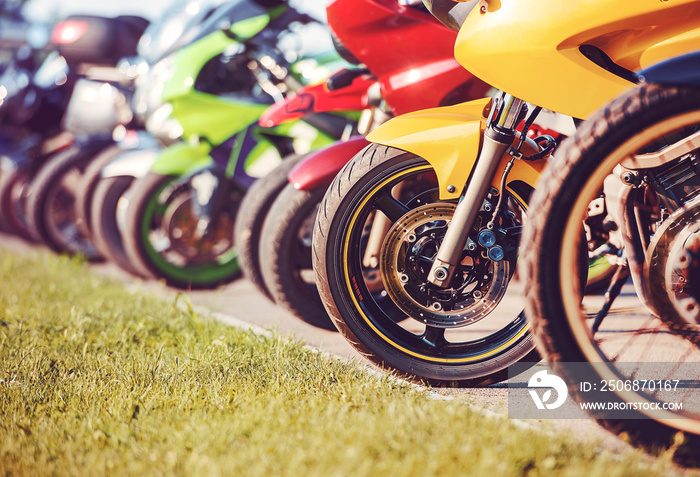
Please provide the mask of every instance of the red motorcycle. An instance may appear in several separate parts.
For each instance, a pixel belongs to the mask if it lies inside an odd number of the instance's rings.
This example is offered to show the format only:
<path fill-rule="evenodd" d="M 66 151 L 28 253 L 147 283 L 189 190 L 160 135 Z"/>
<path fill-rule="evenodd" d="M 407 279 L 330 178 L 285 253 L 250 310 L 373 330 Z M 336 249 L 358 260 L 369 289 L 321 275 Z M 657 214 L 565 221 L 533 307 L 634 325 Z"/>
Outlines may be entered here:
<path fill-rule="evenodd" d="M 318 206 L 332 180 L 351 158 L 368 144 L 363 136 L 393 115 L 422 109 L 449 105 L 485 96 L 490 87 L 464 70 L 454 59 L 453 47 L 457 33 L 443 26 L 420 5 L 411 6 L 401 5 L 395 0 L 331 0 L 327 6 L 327 16 L 338 51 L 348 61 L 358 65 L 357 69 L 338 71 L 324 83 L 304 88 L 285 100 L 272 106 L 260 119 L 261 126 L 271 126 L 319 112 L 361 111 L 357 134 L 320 151 L 286 160 L 274 171 L 251 187 L 241 205 L 236 225 L 235 240 L 244 273 L 260 291 L 307 323 L 330 330 L 335 329 L 322 304 L 314 283 L 311 260 L 312 227 Z M 366 236 L 369 241 L 382 241 L 386 226 L 378 216 Z M 377 260 L 379 249 L 377 244 L 375 254 L 369 253 L 364 258 L 370 265 Z"/>

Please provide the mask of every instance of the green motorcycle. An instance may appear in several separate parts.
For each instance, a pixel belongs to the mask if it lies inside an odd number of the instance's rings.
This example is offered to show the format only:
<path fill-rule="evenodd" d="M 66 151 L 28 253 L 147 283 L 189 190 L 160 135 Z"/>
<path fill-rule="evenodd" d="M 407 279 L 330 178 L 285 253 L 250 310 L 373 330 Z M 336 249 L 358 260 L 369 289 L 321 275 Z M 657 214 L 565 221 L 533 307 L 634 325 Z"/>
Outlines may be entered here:
<path fill-rule="evenodd" d="M 126 253 L 136 269 L 145 276 L 164 280 L 169 285 L 181 288 L 212 288 L 236 278 L 239 271 L 233 231 L 238 207 L 243 196 L 253 182 L 276 166 L 284 157 L 301 154 L 332 143 L 353 127 L 349 118 L 331 115 L 318 115 L 280 127 L 266 128 L 257 125 L 258 117 L 275 101 L 282 100 L 287 92 L 299 86 L 324 77 L 344 63 L 330 46 L 327 51 L 313 57 L 293 58 L 294 49 L 283 51 L 282 45 L 306 25 L 318 22 L 280 2 L 236 0 L 220 6 L 189 44 L 155 66 L 163 88 L 151 94 L 159 94 L 164 104 L 148 119 L 147 126 L 157 137 L 161 131 L 170 136 L 181 134 L 183 140 L 161 151 L 147 174 L 136 180 L 124 198 L 128 203 L 122 218 L 122 237 Z"/>

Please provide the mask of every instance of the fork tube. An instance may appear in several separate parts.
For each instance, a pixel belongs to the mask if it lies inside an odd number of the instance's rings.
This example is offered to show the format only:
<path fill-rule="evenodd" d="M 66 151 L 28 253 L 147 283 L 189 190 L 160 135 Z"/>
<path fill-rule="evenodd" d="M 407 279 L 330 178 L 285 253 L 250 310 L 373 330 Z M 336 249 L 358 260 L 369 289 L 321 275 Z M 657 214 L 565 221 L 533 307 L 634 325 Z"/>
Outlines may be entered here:
<path fill-rule="evenodd" d="M 524 101 L 505 94 L 502 102 L 503 108 L 499 115 L 492 120 L 485 132 L 483 145 L 469 181 L 463 192 L 428 276 L 428 280 L 432 283 L 443 288 L 448 287 L 461 256 L 469 234 L 475 222 L 484 200 L 488 194 L 502 158 L 515 137 L 514 132 Z"/>

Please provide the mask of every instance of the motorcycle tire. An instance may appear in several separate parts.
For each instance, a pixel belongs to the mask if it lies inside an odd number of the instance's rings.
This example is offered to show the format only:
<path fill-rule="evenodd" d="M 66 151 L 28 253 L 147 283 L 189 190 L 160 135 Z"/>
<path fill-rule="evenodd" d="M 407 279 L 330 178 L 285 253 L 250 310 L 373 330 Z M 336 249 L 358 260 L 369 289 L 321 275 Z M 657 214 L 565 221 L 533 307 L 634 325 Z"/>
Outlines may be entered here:
<path fill-rule="evenodd" d="M 260 243 L 261 271 L 266 287 L 270 292 L 275 302 L 302 320 L 316 327 L 328 330 L 336 330 L 323 305 L 313 278 L 311 254 L 312 228 L 318 208 L 326 189 L 322 188 L 310 191 L 302 191 L 295 189 L 293 185 L 288 184 L 280 193 L 270 209 L 262 231 Z"/>
<path fill-rule="evenodd" d="M 279 194 L 288 184 L 288 174 L 305 156 L 301 155 L 285 158 L 282 163 L 266 175 L 253 183 L 244 196 L 237 215 L 234 233 L 239 262 L 243 276 L 253 283 L 259 292 L 271 300 L 275 301 L 265 283 L 261 270 L 259 251 L 261 232 L 271 206 Z"/>
<path fill-rule="evenodd" d="M 211 252 L 218 244 L 195 238 L 191 232 L 198 220 L 188 215 L 191 210 L 192 191 L 187 182 L 181 182 L 179 176 L 164 175 L 150 173 L 136 180 L 131 187 L 122 238 L 127 256 L 140 269 L 146 270 L 150 276 L 164 281 L 168 285 L 182 289 L 212 289 L 229 282 L 241 275 L 236 250 L 233 244 L 233 226 L 242 194 L 233 190 L 219 216 L 215 218 L 217 230 L 213 237 L 224 242 L 224 253 Z M 212 258 L 205 253 L 214 254 Z"/>
<path fill-rule="evenodd" d="M 90 237 L 80 232 L 76 224 L 75 204 L 78 187 L 83 172 L 93 157 L 91 150 L 85 150 L 79 146 L 73 146 L 68 149 L 49 157 L 31 181 L 27 204 L 27 215 L 29 228 L 36 239 L 41 241 L 54 251 L 71 255 L 79 254 L 90 260 L 97 260 L 101 259 Z"/>
<path fill-rule="evenodd" d="M 580 127 L 576 134 L 563 144 L 554 163 L 547 168 L 532 199 L 531 207 L 539 211 L 526 225 L 522 241 L 528 245 L 522 252 L 527 278 L 527 314 L 531 322 L 537 346 L 556 373 L 569 384 L 569 391 L 579 403 L 585 403 L 592 398 L 575 384 L 581 379 L 565 363 L 602 362 L 586 379 L 593 382 L 611 376 L 623 381 L 628 378 L 618 362 L 649 363 L 651 353 L 661 353 L 661 360 L 680 367 L 684 358 L 697 367 L 698 353 L 697 330 L 668 315 L 658 315 L 640 303 L 634 306 L 623 303 L 616 311 L 614 302 L 609 314 L 596 330 L 592 330 L 591 308 L 594 303 L 581 296 L 571 278 L 573 240 L 580 233 L 581 221 L 591 196 L 599 194 L 604 180 L 620 175 L 612 172 L 624 158 L 660 150 L 678 134 L 686 135 L 700 128 L 700 91 L 684 88 L 643 85 L 624 94 L 596 113 Z M 696 406 L 682 411 L 667 411 L 663 416 L 652 411 L 634 409 L 634 419 L 615 419 L 588 411 L 602 426 L 615 434 L 624 435 L 635 445 L 653 452 L 674 446 L 674 460 L 685 465 L 697 465 L 700 460 L 700 413 Z M 639 399 L 655 400 L 663 398 L 647 396 L 643 390 L 625 394 L 615 391 L 608 394 L 622 404 Z M 637 185 L 625 185 L 632 195 L 637 188 L 643 189 L 645 201 L 652 187 L 642 182 Z M 648 226 L 656 235 L 663 227 L 659 218 Z M 646 268 L 655 256 L 647 251 L 644 259 Z M 655 169 L 641 169 L 640 175 L 648 174 Z M 633 206 L 628 197 L 624 207 Z M 614 340 L 619 336 L 627 336 L 622 340 Z"/>
<path fill-rule="evenodd" d="M 329 315 L 340 332 L 359 352 L 376 365 L 389 369 L 410 380 L 441 386 L 470 386 L 485 385 L 507 379 L 509 366 L 517 362 L 535 364 L 539 359 L 523 312 L 508 310 L 504 325 L 493 326 L 490 314 L 495 303 L 483 301 L 473 291 L 466 313 L 479 312 L 488 320 L 487 329 L 467 326 L 456 328 L 440 319 L 459 319 L 462 325 L 471 324 L 463 309 L 451 308 L 445 317 L 420 304 L 420 311 L 406 313 L 392 297 L 384 275 L 381 282 L 374 278 L 372 266 L 383 274 L 388 267 L 375 264 L 365 265 L 363 255 L 367 227 L 381 211 L 392 223 L 392 229 L 383 240 L 381 260 L 393 253 L 391 234 L 413 226 L 413 215 L 424 231 L 435 230 L 434 238 L 429 234 L 424 240 L 439 239 L 444 232 L 446 219 L 433 210 L 453 210 L 454 202 L 437 202 L 437 180 L 431 166 L 422 158 L 394 148 L 372 144 L 356 155 L 335 178 L 320 205 L 313 237 L 313 262 L 319 293 Z M 514 270 L 509 269 L 504 280 L 490 280 L 488 287 L 503 289 Z M 404 184 L 401 200 L 392 198 L 398 182 Z M 505 268 L 497 268 L 490 277 L 506 272 Z M 490 276 L 479 275 L 476 279 L 479 283 Z M 410 233 L 406 241 L 416 240 L 416 235 Z M 509 267 L 515 258 L 499 267 Z M 403 301 L 411 306 L 418 302 Z M 420 293 L 433 290 L 426 287 Z"/>
<path fill-rule="evenodd" d="M 121 232 L 121 228 L 118 217 L 120 202 L 135 179 L 129 176 L 105 177 L 98 181 L 94 188 L 92 195 L 90 211 L 91 215 L 90 221 L 93 240 L 99 252 L 108 260 L 114 263 L 127 272 L 138 277 L 148 277 L 150 273 L 141 269 L 130 260 L 125 250 Z"/>
<path fill-rule="evenodd" d="M 26 206 L 29 185 L 35 173 L 35 165 L 27 163 L 11 172 L 0 174 L 0 222 L 2 222 L 4 231 L 16 235 L 29 242 L 35 242 L 36 240 L 32 234 L 27 223 Z"/>
<path fill-rule="evenodd" d="M 94 191 L 101 178 L 102 169 L 114 158 L 124 151 L 117 144 L 107 148 L 95 157 L 86 168 L 77 190 L 75 207 L 76 224 L 83 235 L 92 236 L 91 213 Z"/>

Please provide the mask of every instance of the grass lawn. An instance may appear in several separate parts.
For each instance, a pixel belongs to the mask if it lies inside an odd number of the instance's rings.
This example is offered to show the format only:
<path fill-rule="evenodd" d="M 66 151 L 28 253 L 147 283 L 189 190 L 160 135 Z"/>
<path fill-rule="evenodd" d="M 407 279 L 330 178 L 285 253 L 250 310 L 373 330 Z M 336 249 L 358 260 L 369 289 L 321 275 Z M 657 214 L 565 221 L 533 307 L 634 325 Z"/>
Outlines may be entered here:
<path fill-rule="evenodd" d="M 608 477 L 627 475 L 670 475 L 676 472 L 667 453 L 654 461 L 637 452 L 614 456 L 593 443 L 519 428 L 506 420 L 486 418 L 458 400 L 444 401 L 427 399 L 424 392 L 365 372 L 362 368 L 328 359 L 283 336 L 264 337 L 229 327 L 152 297 L 128 293 L 119 284 L 95 277 L 83 263 L 47 254 L 17 255 L 0 250 L 0 475 L 91 475 L 402 476 L 604 475 Z"/>

